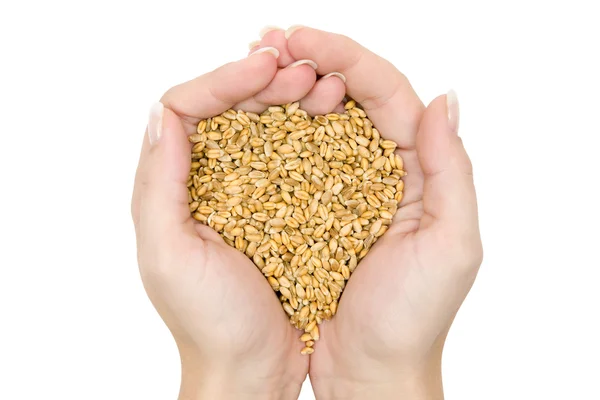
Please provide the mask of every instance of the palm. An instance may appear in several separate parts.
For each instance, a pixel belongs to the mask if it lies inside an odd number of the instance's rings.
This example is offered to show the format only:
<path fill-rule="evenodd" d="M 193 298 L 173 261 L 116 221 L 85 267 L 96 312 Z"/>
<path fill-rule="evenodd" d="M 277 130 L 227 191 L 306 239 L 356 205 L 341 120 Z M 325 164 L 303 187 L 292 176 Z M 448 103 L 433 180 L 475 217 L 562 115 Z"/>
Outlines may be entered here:
<path fill-rule="evenodd" d="M 297 339 L 298 335 L 288 321 L 273 290 L 253 263 L 239 251 L 229 246 L 217 235 L 202 226 L 196 227 L 204 241 L 192 237 L 188 249 L 189 258 L 188 265 L 194 276 L 186 276 L 187 288 L 189 299 L 194 305 L 193 309 L 196 314 L 185 320 L 192 325 L 189 330 L 203 332 L 206 340 L 215 345 L 215 351 L 221 346 L 230 352 L 233 348 L 238 355 L 252 355 L 275 368 L 290 355 L 297 358 L 293 366 L 298 366 L 297 370 L 306 372 L 308 365 L 306 358 L 302 358 L 299 353 L 301 348 Z M 211 328 L 207 331 L 205 321 L 211 321 Z M 214 305 L 207 308 L 207 304 Z"/>
<path fill-rule="evenodd" d="M 329 326 L 323 326 L 322 344 L 332 339 L 342 344 L 352 342 L 364 352 L 370 348 L 386 348 L 393 342 L 404 336 L 403 342 L 410 340 L 405 328 L 415 326 L 412 310 L 413 305 L 406 288 L 413 288 L 415 277 L 410 273 L 416 265 L 408 242 L 413 241 L 409 238 L 400 245 L 392 246 L 385 243 L 397 239 L 389 234 L 378 243 L 361 263 L 353 275 L 342 297 L 337 314 Z M 318 358 L 318 351 L 314 358 Z M 332 334 L 328 335 L 329 330 Z"/>
<path fill-rule="evenodd" d="M 347 345 L 361 353 L 379 357 L 399 349 L 413 349 L 418 350 L 429 347 L 448 321 L 443 311 L 448 305 L 431 304 L 431 294 L 442 290 L 427 272 L 429 265 L 423 265 L 424 257 L 416 249 L 423 246 L 433 248 L 418 234 L 404 234 L 389 232 L 380 239 L 354 272 L 344 292 L 335 319 L 324 324 L 320 345 L 327 348 L 334 353 L 349 351 Z M 436 321 L 436 327 L 423 330 L 423 321 Z M 313 369 L 318 373 L 317 367 L 321 354 L 318 350 L 314 356 Z M 337 348 L 336 343 L 345 343 L 344 348 Z M 412 356 L 406 353 L 402 356 Z"/>

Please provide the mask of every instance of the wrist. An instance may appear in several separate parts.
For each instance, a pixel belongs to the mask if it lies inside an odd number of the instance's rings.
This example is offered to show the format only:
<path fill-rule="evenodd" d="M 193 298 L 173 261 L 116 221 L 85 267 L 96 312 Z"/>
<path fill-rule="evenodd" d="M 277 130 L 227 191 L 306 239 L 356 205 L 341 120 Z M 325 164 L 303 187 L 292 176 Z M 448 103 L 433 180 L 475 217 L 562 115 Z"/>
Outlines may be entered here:
<path fill-rule="evenodd" d="M 398 400 L 444 400 L 441 370 L 441 358 L 438 359 L 430 360 L 425 365 L 403 366 L 369 366 L 363 365 L 350 371 L 345 371 L 340 367 L 333 368 L 334 374 L 315 377 L 311 376 L 311 382 L 317 400 L 357 399 Z"/>
<path fill-rule="evenodd" d="M 227 400 L 232 399 L 280 400 L 297 399 L 303 382 L 296 382 L 292 377 L 286 376 L 285 372 L 272 374 L 265 374 L 257 369 L 257 365 L 247 365 L 242 361 L 229 363 L 222 360 L 215 361 L 203 359 L 201 363 L 194 360 L 182 358 L 182 374 L 179 400 L 195 400 L 214 399 Z"/>
<path fill-rule="evenodd" d="M 214 399 L 231 400 L 243 399 L 252 400 L 280 400 L 297 399 L 301 386 L 291 382 L 265 386 L 261 386 L 262 382 L 250 382 L 235 378 L 233 378 L 227 374 L 219 374 L 213 373 L 202 376 L 197 376 L 185 377 L 187 373 L 183 373 L 182 382 L 179 394 L 179 400 L 210 400 Z"/>

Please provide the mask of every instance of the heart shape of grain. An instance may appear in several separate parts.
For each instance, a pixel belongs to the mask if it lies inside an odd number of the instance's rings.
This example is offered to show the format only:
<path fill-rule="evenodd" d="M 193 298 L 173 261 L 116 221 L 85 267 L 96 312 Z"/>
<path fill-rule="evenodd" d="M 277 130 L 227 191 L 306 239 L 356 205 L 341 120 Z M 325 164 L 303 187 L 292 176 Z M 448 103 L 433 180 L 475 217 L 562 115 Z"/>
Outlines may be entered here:
<path fill-rule="evenodd" d="M 199 122 L 197 132 L 188 138 L 193 143 L 191 172 L 188 182 L 190 211 L 195 219 L 215 229 L 229 245 L 246 254 L 260 270 L 278 296 L 293 326 L 305 332 L 300 338 L 305 344 L 301 354 L 312 354 L 315 341 L 319 339 L 318 324 L 335 316 L 340 297 L 351 274 L 378 238 L 386 232 L 403 196 L 403 161 L 394 151 L 398 145 L 392 141 L 383 139 L 361 108 L 351 99 L 345 105 L 344 114 L 333 113 L 312 118 L 296 102 L 282 106 L 273 106 L 260 115 L 249 112 L 229 110 L 217 116 Z"/>

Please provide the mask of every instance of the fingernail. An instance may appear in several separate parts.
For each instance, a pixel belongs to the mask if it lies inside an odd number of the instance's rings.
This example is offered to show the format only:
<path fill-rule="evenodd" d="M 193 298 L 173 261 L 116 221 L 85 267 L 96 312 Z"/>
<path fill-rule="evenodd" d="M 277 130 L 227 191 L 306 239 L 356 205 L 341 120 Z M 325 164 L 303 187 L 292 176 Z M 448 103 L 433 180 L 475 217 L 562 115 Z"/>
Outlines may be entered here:
<path fill-rule="evenodd" d="M 306 26 L 300 25 L 292 25 L 286 30 L 285 34 L 285 38 L 288 39 L 292 36 L 292 34 L 296 32 L 298 30 L 305 27 Z"/>
<path fill-rule="evenodd" d="M 345 83 L 346 81 L 346 77 L 342 74 L 338 72 L 332 72 L 330 73 L 325 75 L 320 79 L 325 79 L 332 76 L 338 77 L 340 79 Z"/>
<path fill-rule="evenodd" d="M 259 31 L 259 35 L 261 39 L 268 33 L 275 30 L 283 30 L 283 29 L 277 26 L 272 25 L 268 25 L 264 27 Z"/>
<path fill-rule="evenodd" d="M 162 127 L 163 121 L 164 107 L 162 103 L 158 102 L 151 107 L 149 115 L 149 120 L 147 129 L 149 141 L 151 145 L 156 144 L 162 135 Z"/>
<path fill-rule="evenodd" d="M 268 53 L 272 54 L 275 58 L 278 58 L 279 56 L 279 52 L 276 48 L 272 47 L 263 47 L 251 53 L 250 55 L 254 55 L 262 53 Z"/>
<path fill-rule="evenodd" d="M 299 60 L 289 65 L 290 68 L 296 67 L 300 65 L 304 65 L 305 64 L 311 66 L 315 71 L 318 67 L 317 63 L 311 60 L 307 59 L 302 59 L 304 60 Z"/>
<path fill-rule="evenodd" d="M 260 45 L 261 41 L 259 40 L 255 40 L 257 41 L 253 41 L 249 43 L 249 49 L 251 50 L 256 47 Z"/>
<path fill-rule="evenodd" d="M 454 90 L 450 90 L 446 96 L 447 108 L 447 112 L 449 128 L 454 134 L 458 134 L 459 120 L 459 105 L 457 95 Z"/>

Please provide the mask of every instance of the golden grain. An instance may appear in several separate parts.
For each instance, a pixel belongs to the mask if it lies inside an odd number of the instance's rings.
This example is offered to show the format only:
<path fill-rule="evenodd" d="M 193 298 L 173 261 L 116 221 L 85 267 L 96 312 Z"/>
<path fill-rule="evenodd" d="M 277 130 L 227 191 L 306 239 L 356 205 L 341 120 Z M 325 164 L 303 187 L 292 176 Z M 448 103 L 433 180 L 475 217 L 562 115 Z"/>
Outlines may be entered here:
<path fill-rule="evenodd" d="M 249 112 L 228 110 L 220 115 L 199 122 L 196 131 L 187 138 L 192 145 L 192 161 L 187 186 L 190 213 L 194 219 L 215 229 L 229 245 L 246 254 L 261 271 L 278 297 L 292 324 L 305 332 L 300 338 L 305 344 L 301 354 L 312 354 L 314 342 L 320 338 L 318 324 L 333 317 L 337 313 L 339 299 L 351 274 L 376 241 L 388 229 L 403 197 L 405 171 L 402 158 L 393 152 L 398 147 L 394 141 L 383 139 L 363 110 L 351 99 L 345 105 L 345 113 L 321 115 L 311 118 L 296 102 L 282 106 L 272 106 L 261 115 Z"/>

